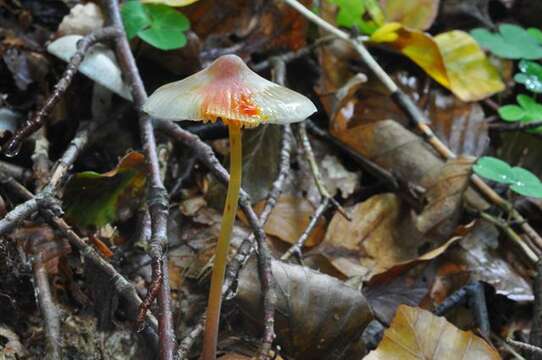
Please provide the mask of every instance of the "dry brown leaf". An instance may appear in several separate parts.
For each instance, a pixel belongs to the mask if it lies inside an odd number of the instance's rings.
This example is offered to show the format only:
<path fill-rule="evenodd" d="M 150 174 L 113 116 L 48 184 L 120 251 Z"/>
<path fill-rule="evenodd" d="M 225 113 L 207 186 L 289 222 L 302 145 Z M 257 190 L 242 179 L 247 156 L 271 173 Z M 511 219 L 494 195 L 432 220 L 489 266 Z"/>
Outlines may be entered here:
<path fill-rule="evenodd" d="M 274 209 L 273 209 L 267 222 L 264 226 L 264 230 L 267 234 L 275 236 L 284 241 L 291 244 L 295 243 L 301 236 L 304 231 L 307 227 L 315 210 L 312 204 L 306 199 L 290 195 L 280 196 Z M 309 237 L 305 245 L 309 247 L 313 246 L 319 243 L 323 239 L 326 223 L 325 219 L 321 218 L 316 227 Z M 261 201 L 255 206 L 255 210 L 259 215 L 265 206 L 266 201 Z"/>
<path fill-rule="evenodd" d="M 459 222 L 462 211 L 462 206 L 463 195 L 469 183 L 473 161 L 463 157 L 447 161 L 443 167 L 429 172 L 421 179 L 421 184 L 426 190 L 425 196 L 427 203 L 422 212 L 416 218 L 416 227 L 424 234 L 434 229 L 444 236 L 450 235 L 455 229 Z"/>
<path fill-rule="evenodd" d="M 350 212 L 353 221 L 348 221 L 341 214 L 336 214 L 332 219 L 328 227 L 324 241 L 317 249 L 324 256 L 340 271 L 348 277 L 357 276 L 368 276 L 382 272 L 394 265 L 417 257 L 417 251 L 421 239 L 412 222 L 409 208 L 403 204 L 399 198 L 393 194 L 381 194 L 374 196 L 363 202 L 356 205 Z"/>
<path fill-rule="evenodd" d="M 442 91 L 432 90 L 428 111 L 432 127 L 439 138 L 455 153 L 459 155 L 465 154 L 475 156 L 479 156 L 484 153 L 489 145 L 488 127 L 482 107 L 477 102 L 463 102 L 454 96 L 450 95 L 445 95 Z"/>
<path fill-rule="evenodd" d="M 278 341 L 285 353 L 296 359 L 317 360 L 360 359 L 365 350 L 360 338 L 362 332 L 372 319 L 372 314 L 364 297 L 360 292 L 329 276 L 301 266 L 272 261 L 272 271 L 276 282 L 277 304 L 275 320 L 275 329 Z M 239 287 L 237 297 L 240 309 L 247 314 L 250 319 L 262 319 L 261 287 L 257 267 L 257 261 L 253 258 L 243 269 L 239 277 Z"/>
<path fill-rule="evenodd" d="M 423 309 L 401 305 L 398 309 L 395 317 L 389 328 L 384 332 L 384 336 L 377 348 L 366 356 L 364 360 L 412 360 L 425 359 L 452 360 L 459 359 L 466 360 L 501 359 L 497 351 L 484 340 L 470 331 L 464 331 L 457 328 L 442 317 L 438 317 Z"/>

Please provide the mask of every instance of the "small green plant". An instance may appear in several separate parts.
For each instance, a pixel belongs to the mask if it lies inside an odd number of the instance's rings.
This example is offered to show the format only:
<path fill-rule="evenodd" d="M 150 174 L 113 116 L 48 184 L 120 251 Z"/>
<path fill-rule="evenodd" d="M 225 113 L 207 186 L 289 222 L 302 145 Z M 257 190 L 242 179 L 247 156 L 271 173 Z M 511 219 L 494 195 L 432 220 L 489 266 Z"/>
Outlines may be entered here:
<path fill-rule="evenodd" d="M 499 31 L 494 33 L 484 28 L 479 28 L 473 29 L 470 33 L 482 47 L 489 50 L 496 56 L 507 59 L 526 59 L 533 60 L 542 58 L 542 33 L 539 29 L 533 28 L 525 29 L 519 26 L 510 24 L 503 24 L 499 26 Z"/>
<path fill-rule="evenodd" d="M 474 166 L 473 169 L 476 174 L 490 180 L 503 184 L 509 185 L 511 190 L 521 195 L 532 197 L 542 198 L 542 183 L 536 175 L 525 169 L 520 167 L 511 167 L 508 163 L 496 158 L 487 156 L 485 157 L 481 157 Z"/>
<path fill-rule="evenodd" d="M 532 61 L 525 60 L 521 60 L 518 65 L 520 72 L 514 75 L 514 80 L 518 83 L 523 84 L 526 88 L 528 90 L 534 93 L 542 93 L 542 65 Z"/>
<path fill-rule="evenodd" d="M 180 48 L 186 45 L 187 40 L 184 32 L 190 28 L 190 23 L 187 17 L 173 8 L 163 4 L 142 3 L 138 0 L 130 0 L 123 3 L 121 10 L 121 14 L 128 38 L 131 39 L 136 36 L 153 46 L 162 50 L 170 50 Z"/>
<path fill-rule="evenodd" d="M 517 95 L 517 104 L 506 105 L 499 108 L 498 112 L 502 120 L 509 122 L 523 122 L 527 123 L 542 120 L 542 104 L 538 103 L 534 98 L 523 94 Z M 542 126 L 538 128 L 527 130 L 532 133 L 542 133 Z"/>
<path fill-rule="evenodd" d="M 328 0 L 332 3 L 337 5 L 339 9 L 336 19 L 336 23 L 341 26 L 348 28 L 354 28 L 364 34 L 371 34 L 384 23 L 384 16 L 377 0 Z"/>

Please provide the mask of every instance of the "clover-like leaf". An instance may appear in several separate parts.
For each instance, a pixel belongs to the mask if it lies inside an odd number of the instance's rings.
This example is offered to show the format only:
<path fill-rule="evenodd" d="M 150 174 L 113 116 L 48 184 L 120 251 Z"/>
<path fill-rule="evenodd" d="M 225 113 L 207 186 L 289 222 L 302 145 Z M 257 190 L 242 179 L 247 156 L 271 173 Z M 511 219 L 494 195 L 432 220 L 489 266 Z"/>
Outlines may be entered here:
<path fill-rule="evenodd" d="M 499 57 L 507 59 L 528 59 L 532 60 L 542 58 L 542 43 L 536 32 L 532 30 L 526 30 L 520 26 L 509 24 L 503 24 L 499 26 L 499 32 L 493 33 L 486 29 L 482 28 L 472 29 L 471 34 L 481 46 L 489 50 L 494 54 Z"/>
<path fill-rule="evenodd" d="M 169 6 L 162 4 L 143 4 L 136 0 L 130 0 L 123 4 L 121 11 L 125 28 L 129 38 L 135 37 L 136 35 L 149 44 L 162 50 L 170 50 L 182 47 L 186 44 L 187 40 L 184 32 L 189 29 L 190 23 L 187 17 Z"/>
<path fill-rule="evenodd" d="M 499 159 L 493 157 L 485 156 L 486 157 L 481 157 L 473 167 L 474 172 L 480 176 L 490 180 L 505 184 L 511 184 L 514 180 L 512 169 L 509 164 Z"/>
<path fill-rule="evenodd" d="M 520 60 L 519 65 L 520 73 L 516 74 L 514 78 L 516 82 L 523 84 L 530 91 L 536 93 L 542 93 L 542 65 L 532 61 L 524 60 Z"/>
<path fill-rule="evenodd" d="M 522 195 L 532 197 L 537 197 L 542 198 L 542 184 L 537 176 L 531 172 L 523 168 L 519 167 L 512 168 L 513 183 L 510 188 L 515 192 Z"/>
<path fill-rule="evenodd" d="M 523 94 L 517 95 L 517 101 L 518 105 L 506 105 L 500 108 L 499 109 L 499 114 L 503 120 L 511 122 L 525 122 L 527 123 L 542 120 L 542 104 L 538 103 L 534 98 Z M 542 133 L 542 126 L 533 129 L 529 129 L 528 132 L 535 133 Z"/>

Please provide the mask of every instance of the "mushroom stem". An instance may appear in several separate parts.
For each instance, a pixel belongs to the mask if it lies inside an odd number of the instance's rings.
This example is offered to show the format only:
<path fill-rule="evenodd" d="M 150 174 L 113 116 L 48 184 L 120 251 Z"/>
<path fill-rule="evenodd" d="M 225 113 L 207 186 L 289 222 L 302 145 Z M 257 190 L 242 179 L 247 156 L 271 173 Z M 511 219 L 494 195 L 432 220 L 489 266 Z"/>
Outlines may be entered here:
<path fill-rule="evenodd" d="M 241 184 L 242 162 L 241 127 L 238 125 L 229 125 L 230 155 L 230 176 L 222 221 L 220 234 L 215 252 L 215 257 L 212 274 L 203 344 L 202 360 L 215 360 L 222 298 L 222 290 L 230 241 L 238 206 L 238 201 Z"/>

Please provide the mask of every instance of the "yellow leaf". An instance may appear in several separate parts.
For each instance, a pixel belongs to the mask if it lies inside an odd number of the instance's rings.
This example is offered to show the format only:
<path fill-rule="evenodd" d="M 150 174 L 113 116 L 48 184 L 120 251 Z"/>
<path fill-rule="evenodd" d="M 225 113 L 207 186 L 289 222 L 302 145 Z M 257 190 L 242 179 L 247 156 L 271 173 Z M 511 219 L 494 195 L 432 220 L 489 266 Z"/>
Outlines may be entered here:
<path fill-rule="evenodd" d="M 463 101 L 476 101 L 490 96 L 504 89 L 504 85 L 496 69 L 490 63 L 481 49 L 473 38 L 465 32 L 456 30 L 441 34 L 435 37 L 421 31 L 409 29 L 403 26 L 397 29 L 397 23 L 391 23 L 383 26 L 375 32 L 376 36 L 371 37 L 372 42 L 384 43 L 402 53 L 422 68 L 426 73 L 443 86 L 447 88 Z M 395 39 L 390 41 L 393 36 L 389 34 L 397 35 Z"/>
<path fill-rule="evenodd" d="M 442 317 L 438 317 L 425 310 L 404 305 L 400 305 L 390 326 L 384 333 L 384 337 L 376 349 L 365 356 L 363 360 L 392 360 L 396 359 L 407 360 L 424 359 L 453 360 L 457 359 L 466 360 L 496 360 L 501 358 L 496 350 L 480 337 L 476 336 L 472 331 L 463 331 L 457 328 Z"/>
<path fill-rule="evenodd" d="M 374 42 L 380 43 L 391 42 L 396 41 L 398 37 L 397 31 L 403 26 L 398 23 L 387 23 L 379 28 L 371 35 L 370 40 Z"/>
<path fill-rule="evenodd" d="M 385 16 L 386 21 L 393 22 L 399 22 L 405 26 L 414 29 L 424 30 L 430 27 L 434 20 L 437 14 L 439 6 L 439 0 L 411 0 L 407 1 L 403 0 L 380 0 L 380 3 Z"/>
<path fill-rule="evenodd" d="M 142 3 L 149 3 L 162 4 L 167 5 L 173 7 L 180 7 L 189 5 L 199 0 L 141 0 Z"/>
<path fill-rule="evenodd" d="M 473 101 L 480 100 L 503 90 L 505 86 L 495 68 L 489 61 L 477 43 L 468 33 L 459 30 L 455 30 L 437 35 L 434 39 L 439 48 L 444 60 L 450 83 L 450 88 L 454 94 L 464 101 Z"/>

